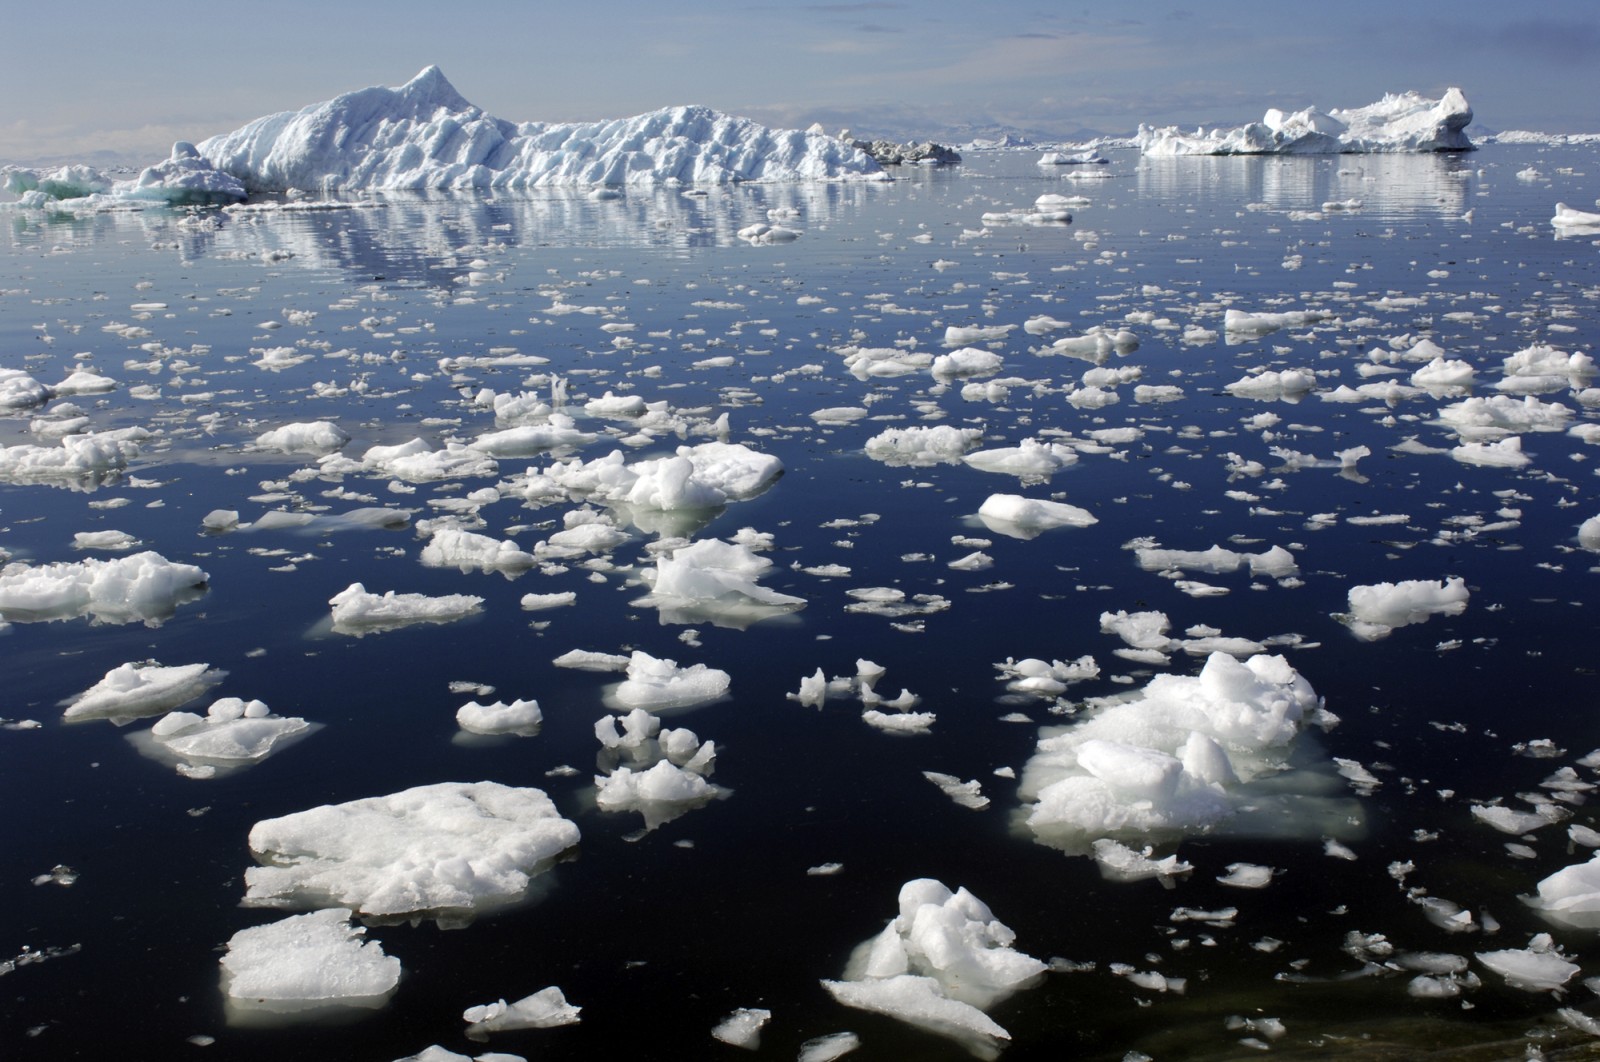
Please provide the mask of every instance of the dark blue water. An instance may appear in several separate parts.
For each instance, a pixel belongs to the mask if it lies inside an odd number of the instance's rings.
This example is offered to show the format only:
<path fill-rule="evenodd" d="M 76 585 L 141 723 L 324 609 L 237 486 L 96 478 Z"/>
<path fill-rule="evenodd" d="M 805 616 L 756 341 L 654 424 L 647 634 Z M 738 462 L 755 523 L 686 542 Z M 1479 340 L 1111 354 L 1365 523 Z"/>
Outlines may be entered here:
<path fill-rule="evenodd" d="M 1468 806 L 1521 793 L 1594 748 L 1595 555 L 1577 549 L 1576 525 L 1599 512 L 1591 446 L 1563 432 L 1523 435 L 1530 466 L 1513 472 L 1391 450 L 1404 439 L 1453 446 L 1427 395 L 1399 403 L 1255 402 L 1222 389 L 1254 368 L 1313 368 L 1320 390 L 1359 385 L 1368 350 L 1425 336 L 1478 369 L 1477 395 L 1492 394 L 1502 358 L 1534 342 L 1592 352 L 1600 271 L 1589 239 L 1556 239 L 1546 223 L 1557 200 L 1583 206 L 1599 192 L 1591 150 L 1497 146 L 1450 158 L 1117 160 L 1104 179 L 1069 180 L 1021 155 L 977 156 L 953 171 L 916 171 L 888 187 L 772 187 L 590 199 L 402 200 L 311 213 L 6 215 L 0 271 L 0 363 L 55 383 L 81 359 L 123 385 L 110 395 L 77 399 L 98 429 L 141 424 L 159 435 L 127 475 L 91 490 L 0 484 L 0 547 L 31 563 L 75 559 L 73 533 L 114 528 L 211 575 L 207 593 L 158 626 L 14 622 L 5 636 L 0 716 L 44 725 L 0 734 L 0 957 L 81 944 L 81 950 L 0 976 L 4 1057 L 400 1058 L 433 1043 L 477 1054 L 458 1018 L 463 1008 L 557 984 L 584 1012 L 577 1027 L 499 1035 L 488 1047 L 539 1058 L 682 1057 L 720 1050 L 708 1030 L 737 1006 L 772 1009 L 760 1056 L 791 1057 L 806 1038 L 849 1028 L 862 1036 L 861 1058 L 967 1058 L 954 1043 L 834 1003 L 818 985 L 892 915 L 902 882 L 932 876 L 984 899 L 1030 955 L 1097 962 L 1094 972 L 1054 974 L 993 1011 L 1014 1037 L 1006 1058 L 1225 1058 L 1247 1053 L 1227 1017 L 1280 1017 L 1289 1030 L 1273 1051 L 1305 1056 L 1543 1043 L 1557 1000 L 1505 987 L 1492 972 L 1460 1000 L 1413 1000 L 1400 972 L 1354 979 L 1346 932 L 1385 933 L 1400 951 L 1486 952 L 1549 930 L 1588 976 L 1600 972 L 1592 934 L 1550 926 L 1518 899 L 1552 871 L 1583 858 L 1552 825 L 1517 859 Z M 744 629 L 663 625 L 628 573 L 502 576 L 423 568 L 414 530 L 200 532 L 213 508 L 257 518 L 290 478 L 291 507 L 367 505 L 321 495 L 339 487 L 420 511 L 495 481 L 462 480 L 391 494 L 387 477 L 297 478 L 311 460 L 247 450 L 257 433 L 290 421 L 337 418 L 356 457 L 370 444 L 473 436 L 494 424 L 470 399 L 480 386 L 515 392 L 534 373 L 566 375 L 574 399 L 623 390 L 731 422 L 732 439 L 781 457 L 787 472 L 769 492 L 710 516 L 703 537 L 750 527 L 776 534 L 770 588 L 807 598 L 805 610 Z M 1355 862 L 1324 856 L 1321 823 L 1292 838 L 1197 837 L 1176 848 L 1197 870 L 1175 886 L 1104 881 L 1093 863 L 1032 842 L 1001 767 L 1022 768 L 1050 712 L 1006 697 L 992 665 L 1008 657 L 1097 658 L 1102 677 L 1072 689 L 1073 700 L 1136 688 L 1154 671 L 1116 658 L 1100 613 L 1151 609 L 1237 637 L 1303 636 L 1286 654 L 1343 723 L 1300 739 L 1307 767 L 1358 759 L 1382 779 L 1346 834 Z M 250 825 L 264 818 L 434 782 L 482 780 L 543 788 L 584 833 L 574 857 L 539 880 L 534 902 L 455 931 L 400 923 L 369 929 L 407 973 L 384 1010 L 268 1028 L 227 1025 L 216 963 L 229 936 L 273 916 L 240 907 Z M 610 676 L 553 667 L 572 648 L 646 652 L 730 672 L 729 698 L 670 718 L 719 744 L 715 781 L 733 794 L 642 837 L 639 816 L 594 809 L 595 724 Z M 147 659 L 226 669 L 219 689 L 325 725 L 310 738 L 250 769 L 198 782 L 138 754 L 126 735 L 150 723 L 61 725 L 59 705 L 122 663 Z M 1181 385 L 1182 400 L 1077 411 L 1059 393 L 1088 363 L 1038 354 L 1019 326 L 998 349 L 1017 384 L 1003 403 L 968 401 L 924 374 L 860 383 L 835 350 L 906 342 L 938 354 L 946 325 L 1017 324 L 1036 315 L 1133 330 L 1143 383 Z M 958 465 L 891 469 L 861 452 L 884 427 L 913 425 L 930 404 L 999 447 L 1050 432 L 1142 427 L 1120 460 L 1090 453 L 1040 486 Z M 871 730 L 846 699 L 813 711 L 784 698 L 815 670 L 849 676 L 862 656 L 888 668 L 879 692 L 911 688 L 939 718 L 929 734 L 905 739 Z M 1469 609 L 1362 643 L 1334 619 L 1354 584 L 1464 577 Z M 1127 543 L 1146 536 L 1171 549 L 1292 549 L 1304 584 L 1197 573 L 1229 594 L 1195 598 L 1138 565 Z M 358 580 L 371 590 L 483 596 L 475 618 L 354 638 L 327 632 L 328 598 Z M 546 721 L 535 738 L 456 741 L 457 680 L 540 701 Z M 1100 521 L 1022 542 L 990 533 L 971 516 L 993 492 L 1060 495 Z M 1190 324 L 1219 331 L 1227 305 L 1254 312 L 1321 309 L 1340 320 L 1237 343 L 1180 341 Z M 873 585 L 949 598 L 916 634 L 847 610 L 846 589 Z M 1498 934 L 1451 935 L 1427 920 L 1386 868 L 1413 860 L 1407 883 L 1499 920 Z M 985 211 L 1024 209 L 1046 190 L 1088 197 L 1070 226 L 983 227 Z M 791 205 L 805 234 L 795 243 L 753 248 L 733 233 Z M 1358 476 L 1280 468 L 1271 445 L 1326 458 L 1364 443 Z M 919 775 L 926 769 L 984 781 L 989 810 L 958 808 Z M 508 497 L 482 509 L 487 534 L 561 518 Z M 550 359 L 541 367 L 441 369 L 438 362 L 507 347 Z M 1188 979 L 1185 995 L 1146 993 L 1108 970 L 1116 962 Z M 1259 893 L 1213 881 L 1233 861 L 1283 871 Z M 256 368 L 251 350 L 298 344 L 314 359 L 278 374 Z M 991 569 L 954 572 L 955 536 L 990 538 Z M 1171 922 L 1176 906 L 1240 909 L 1232 929 Z M 618 350 L 599 315 L 549 313 L 558 298 L 636 325 Z M 867 401 L 871 419 L 818 428 L 812 410 Z M 521 595 L 569 590 L 578 607 L 527 614 Z M 1263 477 L 1229 481 L 1227 453 L 1265 463 Z M 1264 411 L 1282 418 L 1271 444 L 1240 423 Z M 26 413 L 0 422 L 4 443 L 30 442 Z M 1466 517 L 1513 526 L 1441 540 Z M 313 384 L 364 379 L 365 391 L 319 398 Z M 71 887 L 30 882 L 61 863 L 80 874 Z M 619 566 L 643 564 L 642 533 L 612 554 Z M 1407 523 L 1361 527 L 1343 516 L 1407 513 Z M 1567 751 L 1547 760 L 1512 750 L 1538 738 Z M 1585 423 L 1595 413 L 1565 391 L 1549 395 Z M 798 570 L 826 563 L 853 569 L 828 581 Z M 132 340 L 103 329 L 114 322 L 150 330 Z M 501 461 L 502 478 L 548 458 Z"/>

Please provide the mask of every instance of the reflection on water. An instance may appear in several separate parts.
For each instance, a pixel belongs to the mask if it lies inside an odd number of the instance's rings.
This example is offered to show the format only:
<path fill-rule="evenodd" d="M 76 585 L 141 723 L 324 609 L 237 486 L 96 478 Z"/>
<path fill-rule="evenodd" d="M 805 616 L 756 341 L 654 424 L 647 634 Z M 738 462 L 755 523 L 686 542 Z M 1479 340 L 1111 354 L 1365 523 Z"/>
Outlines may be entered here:
<path fill-rule="evenodd" d="M 1140 195 L 1194 203 L 1218 199 L 1244 204 L 1258 203 L 1279 211 L 1322 211 L 1325 204 L 1349 204 L 1356 200 L 1362 217 L 1389 221 L 1432 215 L 1447 218 L 1458 217 L 1470 207 L 1476 157 L 1470 154 L 1393 154 L 1258 157 L 1246 156 L 1206 156 L 1139 159 L 1137 177 Z"/>

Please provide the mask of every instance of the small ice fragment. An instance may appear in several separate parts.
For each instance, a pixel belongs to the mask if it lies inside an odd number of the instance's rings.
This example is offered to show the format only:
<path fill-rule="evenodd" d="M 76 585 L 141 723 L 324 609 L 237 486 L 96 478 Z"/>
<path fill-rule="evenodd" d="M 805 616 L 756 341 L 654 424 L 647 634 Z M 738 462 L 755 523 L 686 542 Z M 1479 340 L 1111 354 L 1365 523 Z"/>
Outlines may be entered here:
<path fill-rule="evenodd" d="M 770 1010 L 755 1008 L 738 1008 L 711 1030 L 711 1035 L 717 1040 L 752 1051 L 759 1049 L 760 1029 L 773 1017 Z"/>

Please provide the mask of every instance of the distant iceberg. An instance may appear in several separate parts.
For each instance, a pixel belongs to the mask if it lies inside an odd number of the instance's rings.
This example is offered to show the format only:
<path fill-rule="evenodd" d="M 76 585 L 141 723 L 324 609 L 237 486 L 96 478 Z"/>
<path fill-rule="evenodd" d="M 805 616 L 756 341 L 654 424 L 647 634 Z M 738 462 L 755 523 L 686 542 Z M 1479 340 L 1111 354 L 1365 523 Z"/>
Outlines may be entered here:
<path fill-rule="evenodd" d="M 1464 132 L 1474 115 L 1461 89 L 1451 87 L 1436 101 L 1412 92 L 1388 95 L 1367 107 L 1322 112 L 1313 107 L 1287 114 L 1276 108 L 1268 110 L 1261 121 L 1234 128 L 1199 129 L 1186 134 L 1173 127 L 1157 128 L 1141 125 L 1134 141 L 1144 155 L 1162 157 L 1197 155 L 1276 154 L 1309 154 L 1470 151 L 1475 148 Z"/>
<path fill-rule="evenodd" d="M 250 192 L 407 190 L 522 189 L 538 186 L 691 184 L 824 179 L 888 179 L 878 162 L 836 138 L 812 132 L 775 130 L 746 119 L 695 106 L 670 107 L 631 118 L 582 123 L 513 123 L 490 116 L 464 99 L 436 66 L 429 66 L 403 86 L 364 88 L 300 110 L 269 115 L 198 145 L 199 154 L 218 170 L 239 179 Z"/>

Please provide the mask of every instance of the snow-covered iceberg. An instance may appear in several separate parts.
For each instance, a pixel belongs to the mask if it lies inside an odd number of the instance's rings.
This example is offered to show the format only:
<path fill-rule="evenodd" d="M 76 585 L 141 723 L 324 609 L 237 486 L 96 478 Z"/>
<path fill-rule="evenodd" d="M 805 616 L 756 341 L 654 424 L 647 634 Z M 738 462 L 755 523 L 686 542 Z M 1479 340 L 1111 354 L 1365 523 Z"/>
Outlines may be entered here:
<path fill-rule="evenodd" d="M 887 179 L 880 165 L 866 154 L 833 137 L 813 132 L 776 130 L 700 106 L 671 107 L 624 119 L 578 123 L 510 122 L 490 116 L 464 99 L 436 66 L 429 66 L 403 86 L 363 88 L 296 111 L 263 116 L 232 132 L 210 138 L 198 145 L 201 156 L 254 192 L 484 189 L 523 189 L 537 186 L 695 184 L 822 179 Z"/>
<path fill-rule="evenodd" d="M 1475 147 L 1464 132 L 1474 115 L 1461 89 L 1451 87 L 1437 101 L 1413 92 L 1385 95 L 1382 100 L 1364 107 L 1321 112 L 1314 107 L 1291 113 L 1275 108 L 1267 110 L 1262 120 L 1233 128 L 1199 129 L 1187 134 L 1176 128 L 1141 125 L 1134 139 L 1142 154 L 1152 156 L 1267 154 L 1307 154 L 1469 151 Z"/>

